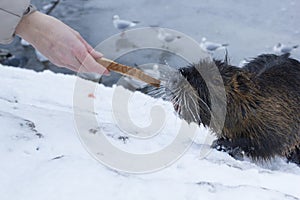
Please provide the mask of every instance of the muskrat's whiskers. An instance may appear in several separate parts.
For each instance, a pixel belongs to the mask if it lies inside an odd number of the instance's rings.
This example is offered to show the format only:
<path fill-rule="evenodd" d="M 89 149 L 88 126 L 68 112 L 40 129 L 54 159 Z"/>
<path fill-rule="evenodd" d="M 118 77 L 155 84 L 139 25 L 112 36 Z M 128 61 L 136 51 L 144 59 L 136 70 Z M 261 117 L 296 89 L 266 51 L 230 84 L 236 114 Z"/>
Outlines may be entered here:
<path fill-rule="evenodd" d="M 149 95 L 153 94 L 157 94 L 155 93 L 160 92 L 161 88 L 151 88 L 148 92 L 147 94 L 151 94 Z"/>
<path fill-rule="evenodd" d="M 197 100 L 201 100 L 199 101 L 209 110 L 207 111 L 211 111 L 211 109 L 207 104 L 205 101 L 200 98 Z"/>
<path fill-rule="evenodd" d="M 166 94 L 167 92 L 166 93 L 166 88 L 162 86 L 159 88 L 153 88 L 147 92 L 148 95 L 154 98 L 160 98 L 166 100 L 170 100 L 170 96 Z"/>
<path fill-rule="evenodd" d="M 182 100 L 181 96 L 180 99 L 178 95 L 175 99 L 175 101 L 173 101 L 173 104 L 176 105 L 180 105 L 182 101 Z"/>
<path fill-rule="evenodd" d="M 160 89 L 156 89 L 158 90 L 155 90 L 148 92 L 148 95 L 152 96 L 150 97 L 158 98 L 162 97 L 164 94 L 164 90 Z"/>
<path fill-rule="evenodd" d="M 191 101 L 195 106 L 196 108 L 198 104 L 197 103 L 195 100 L 196 98 L 196 100 L 200 100 L 201 99 L 197 96 L 193 95 L 193 97 L 190 93 L 189 96 L 189 98 Z"/>
<path fill-rule="evenodd" d="M 189 101 L 188 103 L 186 96 L 188 95 L 186 95 L 186 91 L 184 91 L 183 94 L 183 98 L 184 102 L 183 106 L 186 107 L 187 110 L 193 119 L 196 120 L 196 118 L 190 107 Z"/>
<path fill-rule="evenodd" d="M 176 94 L 180 94 L 180 92 L 185 88 L 178 88 L 176 89 L 171 91 L 171 93 Z"/>
<path fill-rule="evenodd" d="M 199 107 L 195 100 L 193 98 L 190 94 L 191 93 L 188 93 L 189 97 L 189 98 L 191 101 L 192 105 L 194 109 L 190 109 L 190 111 L 194 117 L 195 121 L 198 122 L 202 123 L 202 121 L 199 114 Z"/>
<path fill-rule="evenodd" d="M 185 90 L 183 93 L 184 94 L 184 98 L 185 102 L 184 104 L 186 107 L 188 114 L 191 115 L 192 120 L 191 118 L 190 122 L 194 121 L 195 122 L 200 122 L 201 124 L 201 120 L 198 113 L 199 113 L 199 109 L 198 106 L 192 97 L 190 93 Z"/>

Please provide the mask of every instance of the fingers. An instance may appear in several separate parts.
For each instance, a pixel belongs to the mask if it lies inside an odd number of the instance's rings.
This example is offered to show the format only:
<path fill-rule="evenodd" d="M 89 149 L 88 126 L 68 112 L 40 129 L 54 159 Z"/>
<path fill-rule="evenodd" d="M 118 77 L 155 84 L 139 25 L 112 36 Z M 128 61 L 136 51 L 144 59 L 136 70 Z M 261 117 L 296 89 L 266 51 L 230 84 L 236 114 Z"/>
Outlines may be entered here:
<path fill-rule="evenodd" d="M 75 35 L 76 34 L 78 39 L 83 43 L 88 51 L 95 59 L 103 57 L 103 54 L 95 50 L 94 50 L 92 46 L 86 42 L 86 41 L 79 33 L 75 31 Z"/>
<path fill-rule="evenodd" d="M 84 52 L 79 53 L 84 55 L 82 56 L 79 55 L 79 61 L 81 60 L 84 67 L 89 71 L 102 74 L 107 75 L 109 75 L 109 71 L 103 66 L 95 61 L 95 59 L 102 58 L 103 56 L 103 54 L 99 52 L 94 50 L 92 46 L 85 41 L 81 35 L 77 32 L 77 37 L 83 44 L 87 50 L 88 52 L 88 54 L 84 54 L 87 52 Z M 83 61 L 83 56 L 85 57 Z"/>
<path fill-rule="evenodd" d="M 99 73 L 100 74 L 109 75 L 109 73 L 107 69 L 95 61 L 95 59 L 89 54 L 88 54 L 84 61 L 83 60 L 82 65 L 86 68 L 91 72 Z"/>
<path fill-rule="evenodd" d="M 69 63 L 67 66 L 69 69 L 80 72 L 92 72 L 105 75 L 109 75 L 109 71 L 104 67 L 101 64 L 97 63 L 95 59 L 97 59 L 103 57 L 103 54 L 94 50 L 92 46 L 87 43 L 79 33 L 71 28 L 68 29 L 76 36 L 74 37 L 78 39 L 78 41 L 74 42 L 72 46 L 71 55 L 72 53 L 73 58 Z"/>
<path fill-rule="evenodd" d="M 90 53 L 95 59 L 100 58 L 104 57 L 103 56 L 103 54 L 95 50 L 91 50 Z"/>
<path fill-rule="evenodd" d="M 75 55 L 81 65 L 82 65 L 83 69 L 81 70 L 87 70 L 84 72 L 92 72 L 107 75 L 109 75 L 109 71 L 104 67 L 97 62 L 96 63 L 95 59 L 90 53 L 83 49 L 82 49 L 77 52 L 76 53 Z"/>

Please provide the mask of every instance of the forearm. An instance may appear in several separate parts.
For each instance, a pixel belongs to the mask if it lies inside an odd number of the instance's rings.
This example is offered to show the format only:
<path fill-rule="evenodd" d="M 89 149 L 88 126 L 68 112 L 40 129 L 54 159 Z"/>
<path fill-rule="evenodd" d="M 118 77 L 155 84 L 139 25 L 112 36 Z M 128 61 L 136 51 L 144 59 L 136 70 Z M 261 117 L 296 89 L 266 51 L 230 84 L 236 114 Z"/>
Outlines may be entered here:
<path fill-rule="evenodd" d="M 53 17 L 44 14 L 37 11 L 22 18 L 16 29 L 16 34 L 18 35 L 30 43 L 44 55 L 53 63 L 58 66 L 66 67 L 74 71 L 78 71 L 81 69 L 86 72 L 108 73 L 104 67 L 97 63 L 95 59 L 102 57 L 102 54 L 96 51 L 83 39 L 79 33 L 68 26 L 59 20 Z"/>
<path fill-rule="evenodd" d="M 36 47 L 37 44 L 47 45 L 51 45 L 51 41 L 47 41 L 45 40 L 49 40 L 49 35 L 55 34 L 55 33 L 51 28 L 51 24 L 53 20 L 57 21 L 59 21 L 52 17 L 37 11 L 29 15 L 25 16 L 24 16 L 18 25 L 15 30 L 15 34 L 19 36 L 27 41 L 31 44 Z"/>

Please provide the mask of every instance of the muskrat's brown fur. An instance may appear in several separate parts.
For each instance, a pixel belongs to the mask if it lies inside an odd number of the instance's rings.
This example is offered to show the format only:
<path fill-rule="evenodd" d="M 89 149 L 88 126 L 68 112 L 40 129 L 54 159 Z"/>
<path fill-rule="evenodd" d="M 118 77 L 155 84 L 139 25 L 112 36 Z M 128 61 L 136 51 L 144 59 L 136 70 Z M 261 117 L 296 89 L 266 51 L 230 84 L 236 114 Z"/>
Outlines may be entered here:
<path fill-rule="evenodd" d="M 203 61 L 198 64 L 183 68 L 179 70 L 194 89 L 199 97 L 199 108 L 197 111 L 200 116 L 201 120 L 190 119 L 183 113 L 179 114 L 185 119 L 202 123 L 208 127 L 211 117 L 208 109 L 201 105 L 205 103 L 207 108 L 211 106 L 210 95 L 207 88 L 207 84 L 213 84 L 214 88 L 225 87 L 227 108 L 224 126 L 220 134 L 217 134 L 218 140 L 214 142 L 213 146 L 219 149 L 228 151 L 231 155 L 236 156 L 236 152 L 243 152 L 247 155 L 255 159 L 267 160 L 277 155 L 285 156 L 291 161 L 300 164 L 300 102 L 300 62 L 285 55 L 280 56 L 269 54 L 260 55 L 242 68 L 229 65 L 228 62 L 212 61 Z M 223 82 L 213 80 L 213 75 L 211 83 L 206 83 L 196 68 L 206 67 L 213 64 L 217 66 L 221 75 Z M 180 107 L 185 105 L 176 105 Z"/>

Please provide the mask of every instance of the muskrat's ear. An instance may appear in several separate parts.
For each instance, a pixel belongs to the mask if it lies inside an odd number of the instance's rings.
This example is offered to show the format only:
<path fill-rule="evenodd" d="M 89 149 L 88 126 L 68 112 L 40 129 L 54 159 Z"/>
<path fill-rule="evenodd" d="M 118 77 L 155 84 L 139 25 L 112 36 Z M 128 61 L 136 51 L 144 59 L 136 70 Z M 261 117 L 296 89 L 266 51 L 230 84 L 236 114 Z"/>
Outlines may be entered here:
<path fill-rule="evenodd" d="M 250 91 L 250 88 L 252 84 L 252 82 L 250 78 L 247 73 L 242 72 L 238 72 L 233 78 L 235 89 L 236 90 L 240 91 L 242 93 L 246 93 Z"/>

